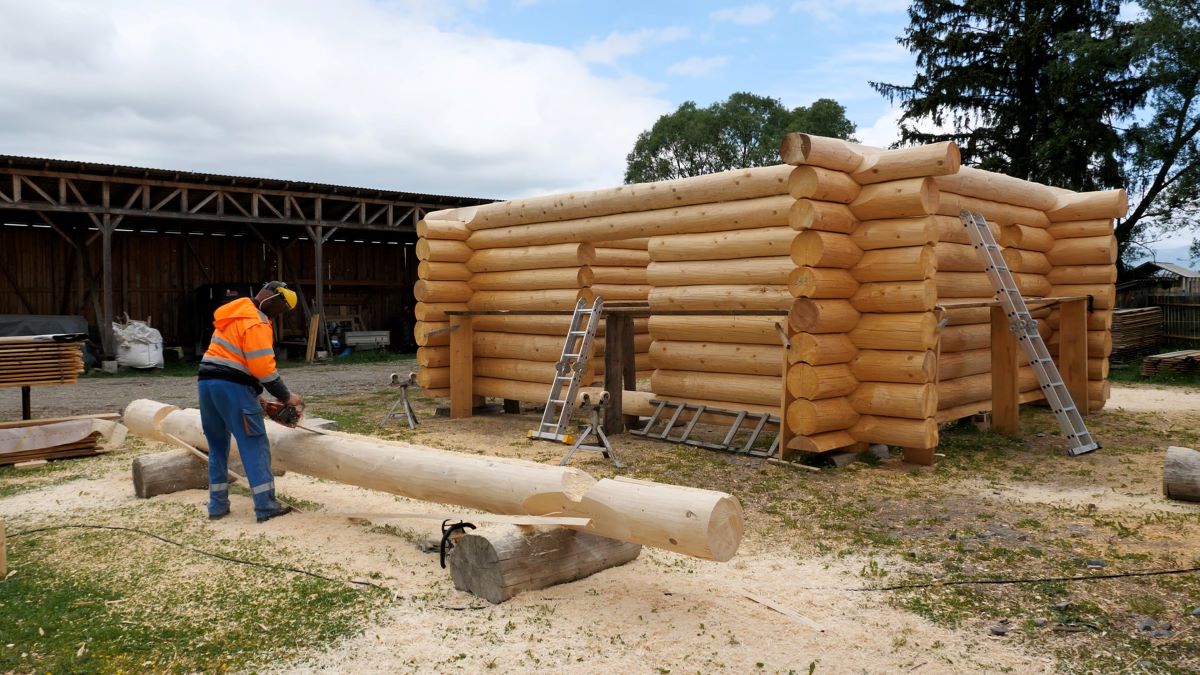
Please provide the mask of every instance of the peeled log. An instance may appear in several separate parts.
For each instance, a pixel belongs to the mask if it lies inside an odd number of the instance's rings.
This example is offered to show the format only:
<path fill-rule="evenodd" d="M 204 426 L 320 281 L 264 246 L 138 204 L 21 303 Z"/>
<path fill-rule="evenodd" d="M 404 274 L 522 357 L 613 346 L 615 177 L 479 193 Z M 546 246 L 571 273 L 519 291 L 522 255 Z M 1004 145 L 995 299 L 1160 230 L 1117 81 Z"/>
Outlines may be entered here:
<path fill-rule="evenodd" d="M 652 287 L 648 285 L 610 284 L 594 284 L 589 288 L 595 297 L 602 298 L 606 301 L 646 301 Z"/>
<path fill-rule="evenodd" d="M 859 416 L 847 399 L 843 397 L 813 401 L 805 399 L 796 399 L 787 408 L 787 423 L 790 429 L 796 433 L 807 436 L 826 432 L 846 430 L 855 424 Z"/>
<path fill-rule="evenodd" d="M 649 240 L 648 236 L 640 238 L 609 240 L 605 240 L 594 243 L 597 249 L 606 248 L 636 250 L 646 251 Z"/>
<path fill-rule="evenodd" d="M 1048 281 L 1055 285 L 1082 284 L 1094 284 L 1105 285 L 1114 284 L 1117 279 L 1117 266 L 1109 264 L 1102 265 L 1078 265 L 1066 267 L 1058 267 L 1051 269 L 1047 275 Z"/>
<path fill-rule="evenodd" d="M 812 400 L 817 400 L 834 397 L 843 397 L 852 393 L 858 386 L 858 381 L 851 372 L 850 367 L 845 364 L 837 364 L 821 366 L 813 366 L 802 362 L 789 367 L 786 381 L 789 392 L 795 397 Z"/>
<path fill-rule="evenodd" d="M 865 186 L 859 195 L 850 205 L 851 212 L 860 220 L 913 217 L 931 214 L 937 210 L 939 201 L 937 189 L 931 178 L 913 178 Z"/>
<path fill-rule="evenodd" d="M 473 372 L 475 377 L 481 377 L 516 380 L 530 382 L 548 384 L 552 382 L 557 373 L 555 362 L 526 360 L 513 358 L 476 358 L 473 362 Z M 595 360 L 590 360 L 589 366 L 594 365 Z"/>
<path fill-rule="evenodd" d="M 1012 275 L 1022 295 L 1028 297 L 1047 297 L 1056 294 L 1052 292 L 1052 286 L 1043 274 L 1022 274 L 1018 273 Z"/>
<path fill-rule="evenodd" d="M 847 335 L 837 333 L 825 334 L 797 333 L 792 336 L 788 357 L 790 363 L 805 363 L 816 366 L 850 362 L 858 352 L 857 348 Z"/>
<path fill-rule="evenodd" d="M 472 310 L 563 310 L 574 309 L 579 299 L 583 299 L 590 304 L 594 298 L 593 291 L 586 289 L 539 290 L 535 291 L 476 291 L 468 302 L 468 307 Z"/>
<path fill-rule="evenodd" d="M 798 199 L 789 211 L 789 224 L 792 229 L 800 231 L 809 229 L 850 234 L 858 227 L 859 221 L 845 204 L 804 199 Z"/>
<path fill-rule="evenodd" d="M 288 471 L 433 502 L 514 515 L 556 515 L 591 518 L 590 525 L 575 529 L 718 561 L 730 560 L 739 545 L 743 529 L 742 509 L 736 499 L 724 493 L 654 483 L 604 479 L 599 481 L 576 469 L 505 458 L 468 455 L 343 433 L 319 434 L 272 424 L 267 426 L 273 462 Z M 159 440 L 167 432 L 199 448 L 207 448 L 197 410 L 176 410 L 160 417 L 163 404 L 141 400 L 127 406 L 123 421 L 138 435 Z"/>
<path fill-rule="evenodd" d="M 470 286 L 466 282 L 458 281 L 436 281 L 418 280 L 413 287 L 414 298 L 419 302 L 436 303 L 462 303 L 470 299 L 473 293 Z"/>
<path fill-rule="evenodd" d="M 1058 296 L 1092 296 L 1092 307 L 1099 310 L 1110 309 L 1115 306 L 1116 294 L 1115 286 L 1111 283 L 1102 284 L 1091 284 L 1082 283 L 1076 284 L 1056 285 L 1052 287 L 1052 294 Z"/>
<path fill-rule="evenodd" d="M 849 301 L 836 299 L 825 300 L 801 298 L 794 301 L 787 317 L 793 331 L 815 333 L 844 333 L 853 329 L 858 323 L 859 313 Z"/>
<path fill-rule="evenodd" d="M 692 396 L 686 396 L 676 400 L 704 405 L 711 408 L 720 408 L 728 410 L 745 410 L 751 413 L 764 413 L 777 417 L 781 411 L 778 403 L 768 406 L 731 401 L 707 400 Z M 659 398 L 654 392 L 634 391 L 626 390 L 623 395 L 622 410 L 624 414 L 648 417 L 653 414 L 657 406 L 650 401 Z M 728 427 L 731 418 L 721 415 L 704 414 L 701 418 L 701 422 L 720 425 Z M 764 429 L 775 430 L 776 426 L 769 422 Z M 680 419 L 690 419 L 690 414 L 686 414 Z"/>
<path fill-rule="evenodd" d="M 864 382 L 886 382 L 920 384 L 934 381 L 938 365 L 934 352 L 930 350 L 918 351 L 861 350 L 850 364 L 851 371 L 858 380 Z"/>
<path fill-rule="evenodd" d="M 565 243 L 545 246 L 519 246 L 479 251 L 474 252 L 466 262 L 469 269 L 475 273 L 576 267 L 590 265 L 595 261 L 595 249 L 588 243 Z"/>
<path fill-rule="evenodd" d="M 1172 446 L 1166 450 L 1163 471 L 1163 493 L 1167 498 L 1181 501 L 1200 502 L 1200 451 L 1191 448 Z"/>
<path fill-rule="evenodd" d="M 503 247 L 557 244 L 576 241 L 596 241 L 646 237 L 687 232 L 721 231 L 787 225 L 788 213 L 794 201 L 789 195 L 767 197 L 619 214 L 584 219 L 514 226 L 474 231 L 467 243 L 475 250 Z"/>
<path fill-rule="evenodd" d="M 617 266 L 607 267 L 591 266 L 592 284 L 628 284 L 645 285 L 649 284 L 647 277 L 647 271 L 645 266 Z"/>
<path fill-rule="evenodd" d="M 915 218 L 901 218 L 866 221 L 851 235 L 852 240 L 862 251 L 917 246 L 936 243 L 939 238 L 938 231 L 933 215 Z"/>
<path fill-rule="evenodd" d="M 990 295 L 994 293 L 994 289 L 988 276 L 982 272 L 945 272 L 939 271 L 935 277 L 939 298 L 948 299 L 976 298 Z"/>
<path fill-rule="evenodd" d="M 414 339 L 419 347 L 426 347 L 445 346 L 449 344 L 449 336 L 448 332 L 442 332 L 431 336 L 430 333 L 450 327 L 448 322 L 417 322 L 414 327 Z"/>
<path fill-rule="evenodd" d="M 1047 217 L 1053 222 L 1117 218 L 1124 217 L 1128 210 L 1128 199 L 1125 189 L 1103 191 L 1059 194 L 1055 207 L 1047 211 Z"/>
<path fill-rule="evenodd" d="M 415 229 L 418 237 L 432 239 L 465 241 L 470 233 L 465 224 L 457 220 L 435 220 L 426 218 L 418 221 Z"/>
<path fill-rule="evenodd" d="M 940 333 L 941 344 L 940 348 L 942 353 L 964 351 L 981 349 L 990 346 L 991 334 L 990 324 L 975 324 L 973 325 L 951 326 L 942 329 Z"/>
<path fill-rule="evenodd" d="M 915 177 L 952 175 L 960 170 L 960 155 L 957 145 L 949 141 L 937 143 L 875 152 L 864 155 L 864 161 L 851 174 L 856 181 L 864 185 Z"/>
<path fill-rule="evenodd" d="M 850 300 L 855 309 L 861 312 L 918 312 L 932 310 L 936 304 L 938 293 L 937 284 L 932 280 L 928 279 L 921 281 L 868 283 L 863 284 Z"/>
<path fill-rule="evenodd" d="M 446 345 L 439 347 L 419 347 L 416 354 L 416 361 L 419 366 L 424 367 L 444 367 L 449 365 L 449 349 Z"/>
<path fill-rule="evenodd" d="M 460 241 L 427 239 L 423 238 L 416 241 L 415 252 L 419 261 L 466 263 L 471 257 L 474 251 L 464 242 Z"/>
<path fill-rule="evenodd" d="M 788 279 L 789 290 L 793 297 L 815 298 L 822 299 L 851 297 L 859 288 L 859 284 L 847 270 L 830 268 L 795 267 L 790 258 L 784 258 L 791 270 Z"/>
<path fill-rule="evenodd" d="M 649 349 L 650 364 L 652 368 L 670 370 L 694 370 L 709 373 L 725 373 L 773 376 L 778 377 L 782 375 L 782 349 L 777 337 L 775 345 L 669 341 L 658 339 L 653 342 Z"/>
<path fill-rule="evenodd" d="M 1004 226 L 1020 224 L 1041 228 L 1049 227 L 1049 221 L 1044 211 L 1004 203 L 960 195 L 946 191 L 940 193 L 936 213 L 958 219 L 962 210 L 981 212 L 988 221 Z"/>
<path fill-rule="evenodd" d="M 716 285 L 714 286 L 682 286 L 653 288 L 649 294 L 648 301 L 652 310 L 727 310 L 734 309 L 757 310 L 788 310 L 793 301 L 786 285 Z"/>
<path fill-rule="evenodd" d="M 1046 253 L 1054 247 L 1055 237 L 1046 229 L 1017 224 L 1003 227 L 999 241 L 1002 246 L 1017 248 L 1024 250 L 1036 251 Z"/>
<path fill-rule="evenodd" d="M 907 384 L 884 382 L 863 382 L 848 399 L 859 414 L 876 415 L 909 419 L 923 419 L 935 415 L 938 406 L 937 391 L 933 384 Z"/>
<path fill-rule="evenodd" d="M 961 167 L 957 172 L 946 175 L 937 176 L 935 180 L 940 190 L 957 194 L 1011 204 L 1041 211 L 1045 211 L 1054 208 L 1058 198 L 1056 193 L 1047 186 L 998 173 L 969 167 Z"/>
<path fill-rule="evenodd" d="M 525 591 L 537 590 L 587 577 L 600 571 L 621 565 L 636 559 L 642 549 L 640 545 L 559 527 L 521 527 L 509 526 L 499 529 L 474 530 L 460 538 L 448 555 L 447 561 L 455 588 L 485 599 L 494 604 L 499 604 Z"/>
<path fill-rule="evenodd" d="M 565 332 L 562 336 L 540 335 L 531 335 L 497 332 L 485 332 L 476 330 L 473 335 L 473 350 L 475 358 L 511 358 L 540 361 L 557 361 L 561 355 L 565 341 Z"/>
<path fill-rule="evenodd" d="M 928 418 L 921 420 L 902 419 L 868 415 L 860 417 L 856 424 L 850 429 L 850 433 L 858 442 L 875 443 L 917 449 L 929 449 L 937 446 L 938 438 L 938 425 L 936 419 Z"/>
<path fill-rule="evenodd" d="M 1055 269 L 1046 257 L 1044 253 L 1035 251 L 1027 251 L 1014 248 L 1007 248 L 1002 251 L 1002 256 L 1006 264 L 1013 273 L 1020 273 L 1039 274 L 1044 275 L 1051 272 Z"/>
<path fill-rule="evenodd" d="M 1056 240 L 1053 247 L 1047 254 L 1048 259 L 1054 266 L 1096 265 L 1110 265 L 1116 262 L 1118 248 L 1116 236 L 1110 236 L 1072 238 Z"/>
<path fill-rule="evenodd" d="M 414 314 L 417 321 L 424 322 L 449 322 L 449 317 L 445 311 L 464 311 L 468 309 L 466 303 L 432 303 L 418 302 L 414 308 Z"/>
<path fill-rule="evenodd" d="M 1058 222 L 1052 224 L 1047 231 L 1056 239 L 1109 236 L 1113 234 L 1113 220 L 1109 218 L 1104 219 Z"/>
<path fill-rule="evenodd" d="M 957 326 L 984 323 L 990 322 L 991 310 L 990 306 L 975 307 L 955 309 L 956 303 L 987 302 L 994 302 L 994 298 L 990 297 L 983 298 L 962 298 L 948 299 L 940 304 L 944 309 L 943 317 L 948 321 L 948 326 Z"/>
<path fill-rule="evenodd" d="M 767 406 L 774 405 L 778 406 L 781 400 L 783 383 L 778 375 L 769 376 L 670 370 L 657 369 L 651 377 L 651 389 L 657 396 L 673 400 L 694 397 L 755 404 Z"/>
<path fill-rule="evenodd" d="M 984 272 L 985 266 L 974 246 L 945 242 L 938 242 L 935 247 L 936 260 L 938 273 L 949 272 Z"/>
<path fill-rule="evenodd" d="M 866 251 L 856 265 L 851 270 L 851 274 L 861 283 L 871 282 L 921 280 L 935 277 L 937 266 L 934 246 L 915 246 L 913 247 L 895 248 Z"/>
<path fill-rule="evenodd" d="M 648 324 L 648 330 L 655 340 L 731 343 L 765 345 L 781 345 L 781 339 L 774 324 L 782 322 L 783 317 L 759 316 L 650 316 Z"/>
<path fill-rule="evenodd" d="M 648 250 L 650 259 L 657 262 L 712 260 L 726 260 L 757 257 L 773 257 L 789 255 L 791 244 L 797 232 L 789 227 L 771 227 L 746 230 L 673 235 L 651 238 Z"/>
<path fill-rule="evenodd" d="M 190 489 L 207 490 L 209 483 L 207 463 L 195 456 L 188 450 L 179 449 L 159 453 L 140 455 L 132 461 L 132 473 L 135 495 L 140 498 L 149 498 L 164 494 L 169 494 Z"/>
<path fill-rule="evenodd" d="M 467 281 L 471 278 L 472 274 L 465 264 L 456 262 L 445 262 L 421 261 L 418 265 L 418 278 L 435 281 Z"/>
<path fill-rule="evenodd" d="M 650 262 L 650 254 L 645 250 L 624 249 L 612 248 L 596 248 L 594 260 L 591 264 L 597 267 L 614 267 L 629 266 L 644 267 Z"/>
<path fill-rule="evenodd" d="M 857 326 L 848 334 L 859 349 L 871 349 L 917 351 L 923 351 L 931 349 L 935 346 L 938 332 L 936 316 L 931 312 L 920 313 L 862 314 Z"/>
<path fill-rule="evenodd" d="M 977 374 L 991 372 L 990 347 L 972 350 L 952 352 L 943 350 L 938 361 L 937 372 L 938 381 L 955 379 Z"/>
<path fill-rule="evenodd" d="M 959 216 L 937 215 L 930 216 L 937 231 L 939 241 L 969 245 L 973 244 L 968 233 Z M 993 237 L 998 240 L 1001 232 L 1001 225 L 988 220 L 988 225 Z"/>
<path fill-rule="evenodd" d="M 554 268 L 480 273 L 474 275 L 469 282 L 469 288 L 478 291 L 521 291 L 559 289 L 576 289 L 590 286 L 593 282 L 592 270 L 588 267 L 564 267 Z"/>
<path fill-rule="evenodd" d="M 424 389 L 441 389 L 450 387 L 450 367 L 423 367 L 417 370 L 416 377 L 417 384 Z"/>
<path fill-rule="evenodd" d="M 862 251 L 856 246 L 848 235 L 814 230 L 808 230 L 798 234 L 793 241 L 790 248 L 791 259 L 796 265 L 829 268 L 849 268 L 855 265 L 863 255 Z"/>
<path fill-rule="evenodd" d="M 840 139 L 797 132 L 786 134 L 780 146 L 780 153 L 784 162 L 791 165 L 811 165 L 844 172 L 854 171 L 864 162 L 864 154 L 880 151 L 868 148 Z"/>
<path fill-rule="evenodd" d="M 811 453 L 824 453 L 829 451 L 854 445 L 858 443 L 848 431 L 835 431 L 805 436 L 795 436 L 788 444 L 788 449 Z"/>
<path fill-rule="evenodd" d="M 795 267 L 790 258 L 785 256 L 776 256 L 724 261 L 716 264 L 710 261 L 662 262 L 651 262 L 646 269 L 647 283 L 652 286 L 713 285 L 718 284 L 756 284 L 779 285 L 788 283 L 788 275 Z"/>
<path fill-rule="evenodd" d="M 810 199 L 820 201 L 849 204 L 856 198 L 861 190 L 860 186 L 855 180 L 845 173 L 814 166 L 800 166 L 793 170 L 789 178 L 788 185 L 789 194 L 796 199 Z"/>

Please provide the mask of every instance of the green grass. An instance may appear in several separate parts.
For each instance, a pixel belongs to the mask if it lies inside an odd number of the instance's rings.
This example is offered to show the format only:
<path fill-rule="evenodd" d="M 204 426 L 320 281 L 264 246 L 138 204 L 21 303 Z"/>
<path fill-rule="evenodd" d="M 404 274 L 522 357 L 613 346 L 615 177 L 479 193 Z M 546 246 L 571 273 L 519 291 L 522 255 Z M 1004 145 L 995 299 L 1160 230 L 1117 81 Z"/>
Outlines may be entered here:
<path fill-rule="evenodd" d="M 1141 366 L 1143 357 L 1137 357 L 1121 363 L 1115 362 L 1111 365 L 1109 379 L 1114 382 L 1147 383 L 1161 384 L 1175 386 L 1200 386 L 1200 372 L 1184 374 L 1165 373 L 1147 377 L 1140 374 Z M 1200 349 L 1200 342 L 1194 341 L 1174 341 L 1160 346 L 1152 352 L 1158 354 L 1189 349 Z"/>

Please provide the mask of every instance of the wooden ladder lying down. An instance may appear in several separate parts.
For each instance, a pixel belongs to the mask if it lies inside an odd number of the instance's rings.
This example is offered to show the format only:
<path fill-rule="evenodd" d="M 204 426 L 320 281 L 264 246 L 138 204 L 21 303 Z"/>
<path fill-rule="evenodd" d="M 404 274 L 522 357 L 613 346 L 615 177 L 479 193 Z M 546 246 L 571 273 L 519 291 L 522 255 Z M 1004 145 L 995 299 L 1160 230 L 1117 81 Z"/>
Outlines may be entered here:
<path fill-rule="evenodd" d="M 629 432 L 655 440 L 660 440 L 713 450 L 731 452 L 766 458 L 774 457 L 779 443 L 778 433 L 768 450 L 755 449 L 754 445 L 768 424 L 780 425 L 780 419 L 772 414 L 730 410 L 689 403 L 653 399 L 650 403 L 658 405 L 644 428 Z M 734 418 L 721 443 L 714 443 L 691 438 L 691 434 L 704 415 L 728 416 Z M 738 447 L 734 445 L 734 438 L 747 420 L 754 423 L 745 442 Z M 692 413 L 677 436 L 670 435 L 686 412 Z M 660 421 L 663 425 L 660 430 L 653 429 Z"/>

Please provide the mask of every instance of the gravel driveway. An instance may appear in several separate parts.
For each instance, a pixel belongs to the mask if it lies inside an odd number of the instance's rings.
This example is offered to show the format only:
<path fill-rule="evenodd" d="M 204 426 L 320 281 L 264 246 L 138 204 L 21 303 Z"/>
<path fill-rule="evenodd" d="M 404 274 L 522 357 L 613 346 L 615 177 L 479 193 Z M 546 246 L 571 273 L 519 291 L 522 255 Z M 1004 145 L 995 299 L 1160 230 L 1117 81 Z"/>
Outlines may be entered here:
<path fill-rule="evenodd" d="M 76 385 L 34 387 L 32 391 L 32 410 L 34 418 L 38 418 L 121 411 L 133 399 L 148 398 L 182 407 L 198 406 L 195 375 L 175 376 L 145 375 L 121 377 L 89 377 L 81 379 Z M 381 363 L 343 364 L 320 364 L 284 368 L 281 373 L 289 388 L 303 396 L 348 394 L 374 391 L 386 387 L 390 373 L 397 372 L 403 376 L 416 367 L 415 361 L 390 361 Z M 20 419 L 20 388 L 0 388 L 0 420 Z"/>

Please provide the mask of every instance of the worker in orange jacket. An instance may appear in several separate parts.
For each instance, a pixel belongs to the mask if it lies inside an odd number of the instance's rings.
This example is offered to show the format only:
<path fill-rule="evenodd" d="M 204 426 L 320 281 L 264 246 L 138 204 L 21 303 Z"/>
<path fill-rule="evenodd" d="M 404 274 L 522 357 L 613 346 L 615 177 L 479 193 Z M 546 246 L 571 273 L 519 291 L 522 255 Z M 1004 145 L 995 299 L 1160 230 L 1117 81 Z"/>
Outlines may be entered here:
<path fill-rule="evenodd" d="M 281 282 L 273 281 L 266 284 L 253 298 L 240 298 L 220 306 L 214 314 L 214 330 L 209 347 L 200 362 L 198 387 L 202 425 L 209 452 L 209 518 L 215 520 L 228 515 L 230 508 L 228 492 L 228 460 L 231 433 L 236 438 L 240 456 L 250 485 L 257 521 L 262 522 L 292 511 L 291 506 L 283 506 L 276 500 L 269 447 L 263 412 L 258 397 L 265 389 L 280 402 L 302 408 L 302 397 L 289 391 L 276 369 L 272 320 L 296 306 L 296 294 Z"/>

